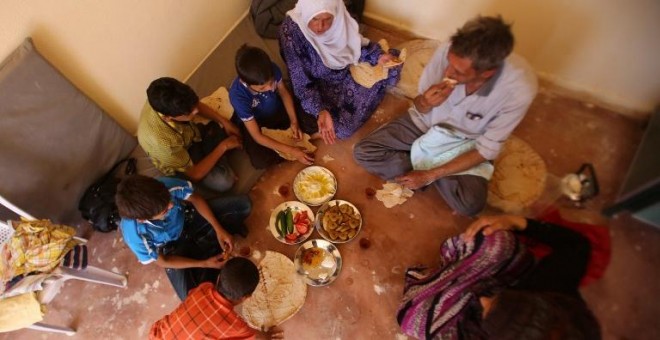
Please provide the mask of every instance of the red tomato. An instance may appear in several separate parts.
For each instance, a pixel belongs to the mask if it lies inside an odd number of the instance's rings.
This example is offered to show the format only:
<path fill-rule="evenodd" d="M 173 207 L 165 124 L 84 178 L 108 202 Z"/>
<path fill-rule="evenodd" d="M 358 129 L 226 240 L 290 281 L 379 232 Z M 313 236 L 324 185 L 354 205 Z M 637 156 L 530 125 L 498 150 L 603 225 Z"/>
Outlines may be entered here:
<path fill-rule="evenodd" d="M 285 236 L 286 240 L 291 241 L 295 241 L 298 237 L 298 235 L 295 231 L 294 233 L 288 234 Z"/>
<path fill-rule="evenodd" d="M 302 213 L 300 212 L 296 212 L 293 218 L 293 222 L 296 223 L 298 223 L 299 222 L 302 215 Z"/>
<path fill-rule="evenodd" d="M 307 233 L 309 229 L 308 227 L 308 223 L 299 223 L 295 224 L 295 226 L 296 229 L 299 234 L 303 235 Z"/>

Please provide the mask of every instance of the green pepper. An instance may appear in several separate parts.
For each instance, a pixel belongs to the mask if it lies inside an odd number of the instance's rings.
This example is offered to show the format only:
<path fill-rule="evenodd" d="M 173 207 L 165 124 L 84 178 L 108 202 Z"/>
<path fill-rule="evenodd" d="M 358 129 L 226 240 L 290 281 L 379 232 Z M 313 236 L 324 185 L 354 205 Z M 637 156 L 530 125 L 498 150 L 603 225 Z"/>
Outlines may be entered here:
<path fill-rule="evenodd" d="M 286 236 L 288 228 L 287 229 L 286 222 L 286 210 L 283 210 L 282 213 L 282 219 L 280 220 L 282 223 L 282 235 Z"/>
<path fill-rule="evenodd" d="M 283 222 L 283 218 L 285 218 L 285 211 L 281 211 L 277 214 L 276 218 L 275 223 L 276 230 L 281 237 L 285 237 L 286 235 L 285 229 L 286 227 L 284 223 Z"/>
<path fill-rule="evenodd" d="M 287 208 L 286 214 L 286 218 L 287 234 L 292 234 L 293 232 L 293 214 L 291 210 L 291 208 Z"/>
<path fill-rule="evenodd" d="M 281 236 L 282 236 L 282 226 L 281 228 L 282 223 L 281 221 L 283 212 L 281 211 L 279 212 L 278 212 L 276 217 L 275 218 L 275 230 L 277 230 L 277 234 Z"/>

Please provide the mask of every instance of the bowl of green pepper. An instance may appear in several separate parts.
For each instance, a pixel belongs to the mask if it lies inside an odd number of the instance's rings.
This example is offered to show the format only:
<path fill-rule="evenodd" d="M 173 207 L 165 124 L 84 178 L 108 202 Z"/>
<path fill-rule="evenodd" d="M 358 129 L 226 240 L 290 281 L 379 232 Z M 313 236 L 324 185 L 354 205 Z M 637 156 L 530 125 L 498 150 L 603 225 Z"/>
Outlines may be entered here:
<path fill-rule="evenodd" d="M 306 205 L 298 201 L 289 201 L 279 204 L 271 213 L 269 224 L 269 228 L 273 236 L 279 241 L 286 244 L 297 244 L 306 241 L 314 230 L 314 215 L 311 209 Z"/>

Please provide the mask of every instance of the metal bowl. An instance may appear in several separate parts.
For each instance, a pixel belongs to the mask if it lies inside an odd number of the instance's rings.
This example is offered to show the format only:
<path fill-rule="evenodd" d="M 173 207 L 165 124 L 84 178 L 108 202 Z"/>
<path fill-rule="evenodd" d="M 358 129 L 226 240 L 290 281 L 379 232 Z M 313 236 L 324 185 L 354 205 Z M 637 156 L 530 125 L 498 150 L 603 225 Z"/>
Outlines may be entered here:
<path fill-rule="evenodd" d="M 360 233 L 363 222 L 360 212 L 356 206 L 349 202 L 344 200 L 333 200 L 324 204 L 317 212 L 315 220 L 315 227 L 320 235 L 326 240 L 333 243 L 346 243 L 356 238 L 359 233 Z M 323 226 L 323 217 L 326 210 L 336 204 L 338 205 L 343 204 L 347 204 L 353 208 L 359 218 L 360 222 L 357 228 L 357 231 L 354 236 L 349 238 L 346 240 L 336 239 L 338 240 L 333 240 Z"/>
<path fill-rule="evenodd" d="M 342 265 L 342 258 L 336 246 L 330 242 L 322 239 L 312 239 L 302 244 L 296 252 L 294 259 L 294 265 L 297 271 L 304 279 L 307 284 L 313 286 L 324 286 L 333 282 L 340 273 Z M 313 248 L 318 248 L 322 253 L 323 258 L 317 266 L 311 267 L 303 263 L 305 253 Z"/>

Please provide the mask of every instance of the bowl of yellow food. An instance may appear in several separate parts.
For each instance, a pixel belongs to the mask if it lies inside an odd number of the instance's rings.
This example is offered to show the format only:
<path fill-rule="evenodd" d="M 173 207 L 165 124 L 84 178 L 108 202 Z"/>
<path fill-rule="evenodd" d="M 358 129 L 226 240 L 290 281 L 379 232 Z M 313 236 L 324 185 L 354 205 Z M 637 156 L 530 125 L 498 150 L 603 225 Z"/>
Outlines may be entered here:
<path fill-rule="evenodd" d="M 302 202 L 310 206 L 319 206 L 327 202 L 333 198 L 337 190 L 337 182 L 335 177 L 331 171 L 324 167 L 318 166 L 309 166 L 299 172 L 294 179 L 293 184 L 294 195 Z"/>

